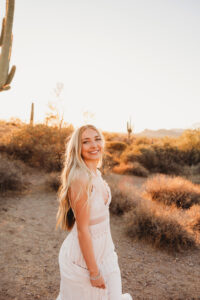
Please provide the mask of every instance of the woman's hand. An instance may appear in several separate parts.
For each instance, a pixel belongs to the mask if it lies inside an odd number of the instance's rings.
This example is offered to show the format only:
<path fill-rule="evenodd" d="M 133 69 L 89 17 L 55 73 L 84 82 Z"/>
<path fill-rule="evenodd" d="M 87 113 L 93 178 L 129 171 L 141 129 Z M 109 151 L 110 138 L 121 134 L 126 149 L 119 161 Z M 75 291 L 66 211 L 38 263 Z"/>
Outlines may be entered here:
<path fill-rule="evenodd" d="M 101 274 L 100 278 L 99 278 L 95 280 L 91 280 L 90 278 L 91 285 L 94 287 L 96 287 L 104 289 L 106 288 L 104 280 Z"/>

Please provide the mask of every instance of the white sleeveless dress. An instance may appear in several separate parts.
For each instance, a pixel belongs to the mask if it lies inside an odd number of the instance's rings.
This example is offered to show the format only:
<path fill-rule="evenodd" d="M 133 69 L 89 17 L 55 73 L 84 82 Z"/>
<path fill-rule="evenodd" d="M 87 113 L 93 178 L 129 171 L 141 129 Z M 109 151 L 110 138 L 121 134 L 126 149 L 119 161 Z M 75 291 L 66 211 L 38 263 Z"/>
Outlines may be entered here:
<path fill-rule="evenodd" d="M 91 284 L 88 269 L 80 248 L 78 237 L 77 226 L 76 222 L 64 241 L 60 249 L 59 256 L 59 264 L 61 281 L 60 282 L 60 292 L 56 300 L 133 300 L 129 293 L 122 294 L 121 274 L 118 263 L 118 258 L 112 238 L 110 228 L 110 224 L 109 205 L 111 201 L 111 192 L 107 182 L 103 179 L 99 170 L 97 170 L 98 176 L 94 176 L 93 181 L 93 188 L 91 196 L 90 223 L 89 228 L 92 240 L 95 258 L 98 266 L 104 279 L 106 288 L 105 289 L 94 287 Z M 102 182 L 104 183 L 107 189 L 108 199 L 106 203 L 102 194 Z"/>

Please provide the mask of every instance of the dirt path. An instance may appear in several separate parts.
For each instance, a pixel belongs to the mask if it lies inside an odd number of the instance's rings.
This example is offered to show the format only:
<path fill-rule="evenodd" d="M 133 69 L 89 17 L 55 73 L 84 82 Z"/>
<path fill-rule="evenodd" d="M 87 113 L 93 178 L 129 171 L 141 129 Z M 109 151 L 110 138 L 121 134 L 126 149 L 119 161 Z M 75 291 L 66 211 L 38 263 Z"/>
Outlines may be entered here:
<path fill-rule="evenodd" d="M 0 235 L 1 239 L 0 250 L 0 255 L 1 259 L 0 266 L 0 300 L 8 300 L 12 299 L 19 300 L 30 299 L 55 300 L 59 290 L 59 281 L 58 254 L 60 246 L 66 235 L 66 233 L 59 231 L 55 231 L 55 217 L 57 209 L 56 194 L 45 190 L 45 175 L 40 173 L 35 173 L 29 177 L 32 184 L 29 190 L 24 195 L 12 197 L 5 197 L 0 200 Z M 122 218 L 111 215 L 111 229 L 113 238 L 119 258 L 119 263 L 122 275 L 123 291 L 132 293 L 133 299 L 200 299 L 200 252 L 196 250 L 183 255 L 178 255 L 174 257 L 153 249 L 146 244 L 133 242 L 124 235 L 124 223 Z M 136 187 L 140 189 L 145 180 L 137 177 L 123 177 L 123 184 L 128 184 Z M 114 179 L 118 180 L 119 176 Z"/>

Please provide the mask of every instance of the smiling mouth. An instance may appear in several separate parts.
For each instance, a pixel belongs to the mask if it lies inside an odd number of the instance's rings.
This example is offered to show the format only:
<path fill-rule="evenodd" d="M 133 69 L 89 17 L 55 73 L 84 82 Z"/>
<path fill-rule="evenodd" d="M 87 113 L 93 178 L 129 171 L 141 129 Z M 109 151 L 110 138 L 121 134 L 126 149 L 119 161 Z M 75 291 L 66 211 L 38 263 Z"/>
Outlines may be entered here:
<path fill-rule="evenodd" d="M 95 154 L 99 152 L 99 150 L 98 150 L 94 151 L 92 151 L 88 153 Z"/>

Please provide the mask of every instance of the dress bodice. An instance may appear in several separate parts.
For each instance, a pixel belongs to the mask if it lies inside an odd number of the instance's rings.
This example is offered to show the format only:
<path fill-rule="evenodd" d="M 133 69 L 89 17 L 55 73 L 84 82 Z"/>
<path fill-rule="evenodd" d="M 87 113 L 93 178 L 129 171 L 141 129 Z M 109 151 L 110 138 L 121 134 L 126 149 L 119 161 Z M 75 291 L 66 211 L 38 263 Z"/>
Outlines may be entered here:
<path fill-rule="evenodd" d="M 90 207 L 90 218 L 89 225 L 94 225 L 99 223 L 103 221 L 108 218 L 109 218 L 109 207 L 111 200 L 111 192 L 110 188 L 107 183 L 102 177 L 101 173 L 97 168 L 97 175 L 93 175 L 92 178 L 92 191 L 89 199 Z M 104 197 L 105 193 L 102 193 L 106 191 L 106 200 Z"/>
<path fill-rule="evenodd" d="M 94 176 L 92 182 L 92 187 L 93 187 L 90 199 L 91 206 L 90 207 L 90 223 L 96 223 L 100 222 L 106 218 L 109 217 L 109 207 L 111 200 L 111 192 L 110 188 L 107 183 L 102 177 L 101 173 L 98 169 L 97 172 L 97 176 Z M 106 199 L 104 199 L 103 190 L 103 188 L 106 188 L 107 195 Z"/>

